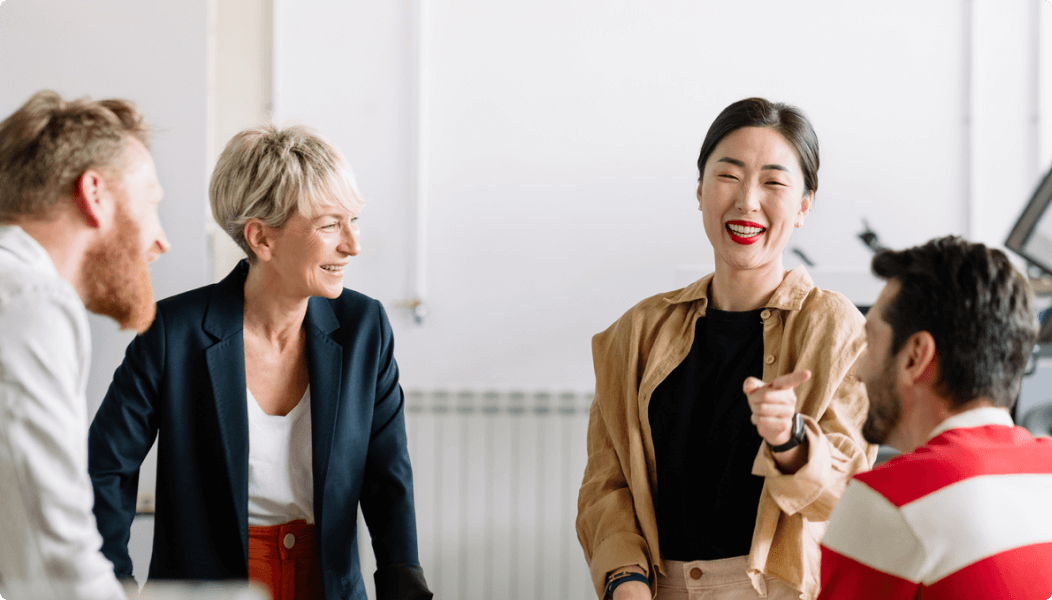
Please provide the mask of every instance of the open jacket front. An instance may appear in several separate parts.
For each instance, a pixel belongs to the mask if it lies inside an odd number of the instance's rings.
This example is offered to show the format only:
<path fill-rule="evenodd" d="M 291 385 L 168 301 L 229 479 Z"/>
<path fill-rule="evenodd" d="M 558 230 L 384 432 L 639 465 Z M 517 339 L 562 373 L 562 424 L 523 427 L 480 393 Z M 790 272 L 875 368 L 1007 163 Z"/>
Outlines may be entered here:
<path fill-rule="evenodd" d="M 127 547 L 131 522 L 134 516 L 140 464 L 157 437 L 158 441 L 157 491 L 153 553 L 149 573 L 151 579 L 242 579 L 247 577 L 248 423 L 243 336 L 244 283 L 250 266 L 244 260 L 223 281 L 160 301 L 153 326 L 132 341 L 89 432 L 89 468 L 96 498 L 95 513 L 104 540 L 103 553 L 113 562 L 118 577 L 131 578 L 132 566 Z M 338 299 L 310 298 L 304 324 L 311 399 L 314 510 L 326 599 L 366 598 L 358 553 L 356 524 L 359 501 L 372 537 L 377 564 L 376 583 L 379 598 L 429 598 L 418 563 L 411 466 L 406 446 L 402 391 L 399 385 L 390 325 L 380 302 L 346 289 Z"/>
<path fill-rule="evenodd" d="M 775 576 L 797 587 L 808 600 L 817 597 L 820 556 L 819 542 L 834 504 L 853 473 L 871 467 L 878 447 L 866 444 L 860 432 L 868 407 L 863 385 L 853 377 L 855 364 L 864 349 L 863 316 L 844 296 L 816 288 L 803 266 L 789 272 L 762 311 L 764 355 L 763 382 L 797 370 L 810 369 L 813 377 L 796 388 L 798 412 L 803 415 L 806 426 L 808 461 L 795 475 L 781 473 L 766 442 L 759 447 L 752 473 L 765 478 L 748 560 L 748 573 L 758 593 L 767 594 L 763 574 Z M 659 543 L 654 503 L 657 490 L 655 451 L 648 417 L 651 393 L 690 352 L 697 319 L 706 315 L 710 274 L 687 287 L 643 300 L 592 341 L 597 393 L 591 409 L 588 437 L 588 460 L 578 501 L 577 531 L 600 598 L 608 572 L 626 565 L 639 565 L 652 574 L 655 568 L 665 574 Z"/>

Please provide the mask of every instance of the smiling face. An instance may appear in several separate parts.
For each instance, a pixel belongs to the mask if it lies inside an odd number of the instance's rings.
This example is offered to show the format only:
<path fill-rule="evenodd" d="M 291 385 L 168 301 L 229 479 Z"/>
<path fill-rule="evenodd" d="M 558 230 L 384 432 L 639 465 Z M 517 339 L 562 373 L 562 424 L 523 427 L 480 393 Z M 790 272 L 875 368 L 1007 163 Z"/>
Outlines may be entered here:
<path fill-rule="evenodd" d="M 356 213 L 346 206 L 338 205 L 326 205 L 317 210 L 313 216 L 305 216 L 296 210 L 280 230 L 267 229 L 269 248 L 267 260 L 263 261 L 269 269 L 273 269 L 281 283 L 282 291 L 289 295 L 301 298 L 320 296 L 333 299 L 339 297 L 343 291 L 344 269 L 350 258 L 360 253 L 360 234 Z"/>
<path fill-rule="evenodd" d="M 782 270 L 782 254 L 794 227 L 802 223 L 810 208 L 814 193 L 805 193 L 804 178 L 795 149 L 779 132 L 765 127 L 743 127 L 725 136 L 717 145 L 707 160 L 697 195 L 704 219 L 706 233 L 713 247 L 718 269 L 730 268 L 732 272 L 759 269 Z"/>

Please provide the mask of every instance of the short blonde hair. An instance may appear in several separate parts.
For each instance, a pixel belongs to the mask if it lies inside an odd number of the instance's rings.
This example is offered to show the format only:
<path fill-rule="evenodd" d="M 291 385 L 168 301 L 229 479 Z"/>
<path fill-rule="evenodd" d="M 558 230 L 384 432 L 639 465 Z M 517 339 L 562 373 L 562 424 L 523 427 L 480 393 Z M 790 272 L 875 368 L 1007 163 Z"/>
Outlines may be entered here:
<path fill-rule="evenodd" d="M 314 129 L 301 125 L 280 128 L 273 125 L 263 125 L 241 131 L 230 140 L 219 157 L 209 186 L 209 196 L 214 219 L 252 259 L 254 255 L 246 240 L 244 230 L 249 220 L 257 219 L 273 229 L 281 229 L 297 210 L 308 218 L 327 205 L 343 205 L 356 214 L 365 204 L 358 191 L 354 176 L 342 153 Z"/>
<path fill-rule="evenodd" d="M 130 101 L 119 99 L 92 101 L 86 97 L 68 102 L 52 91 L 44 90 L 34 95 L 0 124 L 0 221 L 9 221 L 18 217 L 47 218 L 62 199 L 73 195 L 76 182 L 85 171 L 94 168 L 118 168 L 130 135 L 149 148 L 149 133 L 138 107 Z"/>

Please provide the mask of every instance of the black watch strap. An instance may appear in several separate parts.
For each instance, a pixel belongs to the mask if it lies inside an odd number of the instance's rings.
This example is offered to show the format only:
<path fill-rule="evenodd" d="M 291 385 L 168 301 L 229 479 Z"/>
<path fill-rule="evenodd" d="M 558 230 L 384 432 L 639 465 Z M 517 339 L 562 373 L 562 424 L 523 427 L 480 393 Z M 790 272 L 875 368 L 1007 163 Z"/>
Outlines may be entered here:
<path fill-rule="evenodd" d="M 629 571 L 619 571 L 611 574 L 608 578 L 604 591 L 604 599 L 611 599 L 615 589 L 621 584 L 630 581 L 636 581 L 649 584 L 649 580 L 647 576 L 641 573 Z"/>
<path fill-rule="evenodd" d="M 775 453 L 787 451 L 801 444 L 806 438 L 805 428 L 801 413 L 795 413 L 793 417 L 793 426 L 792 435 L 787 442 L 778 446 L 770 446 L 771 451 Z"/>

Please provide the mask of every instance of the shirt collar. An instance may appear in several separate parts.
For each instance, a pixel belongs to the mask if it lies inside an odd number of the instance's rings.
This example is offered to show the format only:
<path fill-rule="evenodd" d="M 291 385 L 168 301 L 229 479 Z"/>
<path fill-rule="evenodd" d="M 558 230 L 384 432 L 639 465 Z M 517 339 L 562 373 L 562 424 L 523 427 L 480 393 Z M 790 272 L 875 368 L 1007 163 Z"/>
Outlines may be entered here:
<path fill-rule="evenodd" d="M 799 266 L 788 272 L 764 307 L 788 310 L 800 310 L 805 298 L 815 286 L 812 279 L 803 266 Z M 715 273 L 711 273 L 684 288 L 665 300 L 670 304 L 677 304 L 691 302 L 699 300 L 707 307 L 709 285 Z"/>
<path fill-rule="evenodd" d="M 45 248 L 18 225 L 6 224 L 0 224 L 0 252 L 9 252 L 33 270 L 38 272 L 42 271 L 57 277 L 58 273 L 56 268 Z"/>
<path fill-rule="evenodd" d="M 1015 426 L 1008 411 L 998 407 L 984 406 L 956 414 L 946 419 L 936 427 L 930 435 L 929 440 L 948 430 L 958 428 L 971 428 L 992 425 Z"/>

